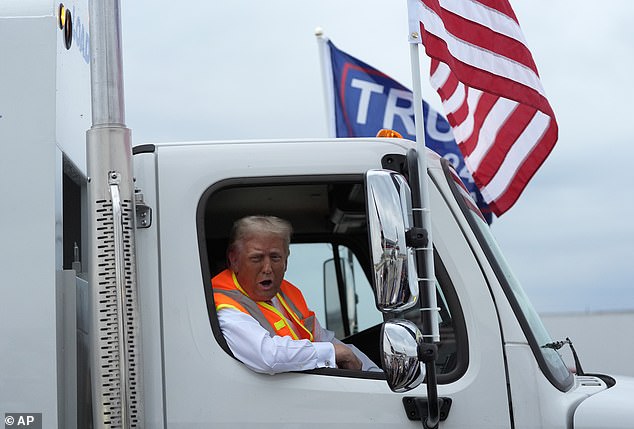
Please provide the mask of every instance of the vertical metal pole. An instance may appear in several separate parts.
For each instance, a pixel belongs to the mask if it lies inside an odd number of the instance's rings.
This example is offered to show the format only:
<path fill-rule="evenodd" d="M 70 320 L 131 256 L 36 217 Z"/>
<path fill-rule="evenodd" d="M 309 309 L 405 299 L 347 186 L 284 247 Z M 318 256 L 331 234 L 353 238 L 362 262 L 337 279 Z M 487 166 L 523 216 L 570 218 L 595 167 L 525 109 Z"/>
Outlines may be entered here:
<path fill-rule="evenodd" d="M 324 97 L 324 102 L 326 114 L 328 137 L 334 138 L 336 135 L 334 112 L 334 102 L 332 69 L 330 53 L 328 42 L 329 39 L 325 36 L 322 29 L 318 27 L 315 30 L 315 35 L 317 39 L 319 53 L 320 65 L 322 77 L 322 85 Z"/>
<path fill-rule="evenodd" d="M 420 207 L 413 207 L 414 226 L 424 228 L 428 235 L 428 243 L 423 249 L 416 249 L 419 287 L 421 291 L 421 316 L 423 323 L 422 333 L 424 342 L 432 345 L 439 340 L 438 313 L 436 294 L 433 249 L 433 242 L 426 154 L 422 104 L 422 94 L 418 43 L 410 43 L 410 50 L 416 132 L 416 146 L 418 165 L 418 186 L 412 186 L 413 189 L 419 188 L 417 193 L 421 196 Z M 434 429 L 438 427 L 440 417 L 435 362 L 435 358 L 425 362 L 428 402 L 428 417 L 422 421 L 425 429 Z M 422 258 L 418 256 L 423 253 Z M 420 266 L 422 262 L 422 271 Z"/>
<path fill-rule="evenodd" d="M 415 226 L 421 226 L 427 231 L 429 244 L 426 248 L 421 249 L 425 254 L 424 272 L 422 280 L 425 286 L 423 292 L 423 303 L 426 307 L 425 311 L 429 313 L 430 333 L 423 332 L 423 336 L 431 337 L 433 342 L 439 342 L 438 314 L 436 296 L 431 216 L 427 168 L 427 163 L 422 102 L 422 94 L 419 55 L 419 47 L 417 43 L 410 43 L 410 50 L 413 91 L 413 97 L 416 132 L 416 147 L 418 154 L 419 184 L 421 197 L 421 209 L 422 225 Z"/>
<path fill-rule="evenodd" d="M 89 248 L 90 293 L 92 306 L 90 314 L 91 367 L 93 399 L 93 423 L 95 428 L 143 428 L 142 371 L 140 367 L 140 336 L 136 278 L 134 192 L 132 166 L 131 133 L 125 125 L 119 0 L 90 0 L 91 85 L 93 125 L 87 133 L 87 154 L 89 213 L 90 219 Z"/>
<path fill-rule="evenodd" d="M 123 82 L 122 47 L 120 25 L 120 9 L 119 0 L 90 0 L 90 32 L 92 111 L 93 127 L 104 126 L 116 126 L 125 127 L 125 116 Z"/>

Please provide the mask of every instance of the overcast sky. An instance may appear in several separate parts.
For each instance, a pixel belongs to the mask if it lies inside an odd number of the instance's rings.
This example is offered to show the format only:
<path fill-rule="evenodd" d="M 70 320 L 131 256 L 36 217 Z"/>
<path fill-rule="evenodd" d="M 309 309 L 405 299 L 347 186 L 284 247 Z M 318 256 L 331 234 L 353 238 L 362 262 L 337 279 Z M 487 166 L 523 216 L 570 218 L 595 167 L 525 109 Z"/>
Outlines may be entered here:
<path fill-rule="evenodd" d="M 227 2 L 200 0 L 169 2 L 162 0 L 138 0 L 122 3 L 122 13 L 127 124 L 132 130 L 134 144 L 164 141 L 270 138 L 327 137 L 327 129 L 318 53 L 314 32 L 318 25 L 339 48 L 377 68 L 411 88 L 405 0 L 332 0 L 312 1 L 270 0 L 266 2 L 238 0 Z M 634 192 L 630 189 L 634 143 L 632 135 L 634 88 L 634 27 L 631 22 L 634 6 L 632 0 L 607 0 L 599 5 L 588 0 L 511 0 L 534 58 L 560 127 L 559 142 L 514 207 L 494 222 L 492 229 L 506 257 L 539 312 L 634 310 Z M 424 98 L 442 112 L 436 93 L 432 91 L 423 72 Z M 423 59 L 423 67 L 426 72 L 428 60 Z"/>

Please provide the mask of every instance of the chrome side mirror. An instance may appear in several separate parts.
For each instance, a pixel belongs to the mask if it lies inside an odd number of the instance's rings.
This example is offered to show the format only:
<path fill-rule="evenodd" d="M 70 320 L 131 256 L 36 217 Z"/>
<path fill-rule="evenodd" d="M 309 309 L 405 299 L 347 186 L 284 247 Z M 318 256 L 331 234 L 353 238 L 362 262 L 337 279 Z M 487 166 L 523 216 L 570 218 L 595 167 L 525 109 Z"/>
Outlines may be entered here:
<path fill-rule="evenodd" d="M 374 275 L 376 306 L 381 312 L 401 312 L 414 306 L 418 300 L 418 287 L 413 250 L 407 247 L 405 233 L 412 227 L 411 210 L 411 192 L 408 184 L 403 176 L 394 172 L 383 170 L 371 170 L 366 173 L 366 196 L 369 227 L 369 233 Z"/>
<path fill-rule="evenodd" d="M 419 347 L 423 341 L 421 332 L 413 322 L 401 319 L 385 322 L 382 327 L 381 340 L 382 362 L 382 367 L 385 373 L 389 387 L 395 392 L 405 392 L 414 388 L 421 384 L 424 378 L 425 372 L 419 358 Z"/>

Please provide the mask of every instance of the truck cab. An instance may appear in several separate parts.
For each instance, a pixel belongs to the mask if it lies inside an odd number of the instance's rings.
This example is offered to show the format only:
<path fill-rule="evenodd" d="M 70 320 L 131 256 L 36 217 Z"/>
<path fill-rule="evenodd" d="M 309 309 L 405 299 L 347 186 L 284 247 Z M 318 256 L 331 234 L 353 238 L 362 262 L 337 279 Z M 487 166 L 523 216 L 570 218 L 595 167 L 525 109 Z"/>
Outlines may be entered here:
<path fill-rule="evenodd" d="M 287 278 L 301 288 L 324 326 L 337 332 L 339 339 L 357 346 L 381 367 L 381 322 L 400 317 L 420 325 L 420 305 L 398 314 L 383 315 L 376 307 L 371 253 L 364 176 L 367 170 L 382 169 L 404 172 L 405 157 L 413 142 L 397 139 L 320 140 L 181 143 L 137 146 L 134 151 L 135 182 L 151 212 L 151 223 L 137 232 L 146 418 L 152 427 L 202 427 L 208 423 L 276 425 L 280 420 L 313 427 L 329 424 L 368 424 L 380 427 L 421 427 L 416 401 L 427 396 L 424 383 L 408 392 L 392 393 L 382 373 L 327 369 L 271 376 L 254 373 L 231 355 L 218 326 L 209 279 L 224 268 L 228 233 L 234 221 L 248 214 L 271 214 L 290 220 L 294 228 Z M 450 165 L 430 151 L 428 155 L 440 339 L 436 364 L 439 396 L 451 399 L 451 411 L 444 413 L 442 427 L 570 427 L 576 406 L 585 398 L 615 384 L 611 378 L 595 376 L 575 377 L 556 350 L 545 346 L 552 341 L 503 258 L 483 218 Z M 283 413 L 272 412 L 273 403 L 283 407 Z"/>

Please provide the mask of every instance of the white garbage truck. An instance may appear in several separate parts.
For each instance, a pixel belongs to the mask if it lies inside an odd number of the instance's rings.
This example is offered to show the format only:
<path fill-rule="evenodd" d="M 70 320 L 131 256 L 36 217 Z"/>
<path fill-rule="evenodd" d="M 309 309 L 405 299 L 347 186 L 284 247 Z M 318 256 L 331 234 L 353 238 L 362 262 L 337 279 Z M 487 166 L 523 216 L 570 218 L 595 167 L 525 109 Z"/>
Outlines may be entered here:
<path fill-rule="evenodd" d="M 199 142 L 132 145 L 123 110 L 118 9 L 117 1 L 66 0 L 62 3 L 40 0 L 4 0 L 0 6 L 0 277 L 0 410 L 5 427 L 82 428 L 342 427 L 524 428 L 598 429 L 634 427 L 634 381 L 609 374 L 585 374 L 580 363 L 571 371 L 558 352 L 565 340 L 550 337 L 512 273 L 478 209 L 448 162 L 399 138 Z M 224 267 L 228 233 L 234 220 L 249 214 L 271 214 L 290 220 L 294 228 L 288 274 L 302 289 L 324 325 L 368 355 L 383 371 L 371 372 L 327 368 L 271 375 L 254 373 L 231 354 L 218 325 L 210 279 Z M 419 220 L 431 212 L 431 223 Z"/>

